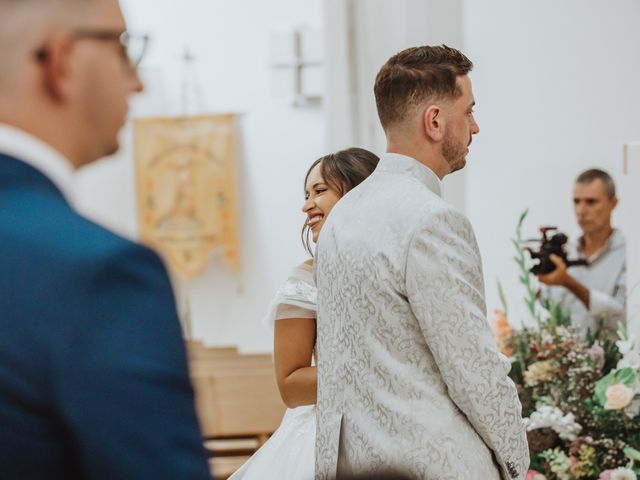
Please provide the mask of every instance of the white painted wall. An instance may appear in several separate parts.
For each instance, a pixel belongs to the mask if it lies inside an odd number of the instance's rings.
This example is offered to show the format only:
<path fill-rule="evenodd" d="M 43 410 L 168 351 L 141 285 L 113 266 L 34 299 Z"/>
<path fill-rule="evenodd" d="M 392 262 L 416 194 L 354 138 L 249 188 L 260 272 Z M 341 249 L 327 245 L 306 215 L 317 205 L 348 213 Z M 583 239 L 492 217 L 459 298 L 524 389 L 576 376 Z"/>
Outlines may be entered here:
<path fill-rule="evenodd" d="M 637 87 L 640 73 L 640 31 L 636 27 L 640 4 L 632 0 L 576 0 L 527 2 L 508 0 L 398 0 L 325 0 L 328 30 L 328 51 L 338 51 L 328 58 L 329 85 L 326 114 L 328 144 L 338 146 L 354 142 L 381 152 L 385 139 L 378 124 L 372 92 L 374 76 L 384 61 L 396 51 L 418 44 L 445 43 L 462 49 L 476 64 L 471 76 L 478 105 L 476 110 L 481 132 L 474 140 L 466 170 L 444 180 L 448 200 L 466 212 L 475 226 L 484 260 L 489 311 L 499 305 L 497 278 L 503 282 L 515 323 L 527 318 L 513 260 L 511 242 L 517 218 L 525 208 L 531 209 L 524 233 L 534 236 L 541 224 L 556 224 L 574 237 L 578 232 L 572 212 L 571 191 L 573 180 L 580 171 L 595 166 L 607 169 L 618 182 L 622 182 L 622 144 L 638 138 L 640 97 Z M 624 231 L 631 228 L 630 206 L 624 196 L 614 220 Z"/>
<path fill-rule="evenodd" d="M 287 99 L 276 95 L 283 85 L 274 85 L 275 77 L 269 66 L 269 40 L 271 33 L 304 25 L 322 28 L 321 0 L 299 2 L 295 0 L 181 0 L 121 0 L 131 30 L 150 34 L 153 43 L 141 70 L 148 88 L 146 94 L 134 102 L 132 115 L 183 114 L 182 89 L 183 72 L 181 58 L 185 46 L 189 46 L 197 61 L 194 68 L 200 91 L 190 87 L 187 112 L 235 112 L 240 115 L 241 133 L 239 162 L 241 269 L 239 274 L 230 272 L 222 259 L 214 259 L 201 277 L 191 282 L 177 282 L 180 307 L 184 308 L 184 299 L 189 297 L 194 336 L 212 345 L 236 344 L 245 350 L 268 351 L 272 348 L 270 332 L 260 324 L 270 300 L 290 269 L 306 257 L 298 236 L 304 219 L 300 209 L 302 204 L 303 178 L 309 164 L 324 153 L 323 117 L 321 108 L 293 108 Z M 117 157 L 99 162 L 80 172 L 77 181 L 77 198 L 81 208 L 95 218 L 130 237 L 136 236 L 135 184 L 130 129 L 123 132 L 123 149 Z"/>
<path fill-rule="evenodd" d="M 575 175 L 594 165 L 608 170 L 620 186 L 622 182 L 623 144 L 640 137 L 640 30 L 636 24 L 640 14 L 640 3 L 634 0 L 601 1 L 597 0 L 540 0 L 533 2 L 506 0 L 464 1 L 464 49 L 476 65 L 473 74 L 477 116 L 481 131 L 475 138 L 467 168 L 467 212 L 475 227 L 484 258 L 489 308 L 500 305 L 495 284 L 498 277 L 502 280 L 516 318 L 525 317 L 510 242 L 518 215 L 526 208 L 532 209 L 525 231 L 532 235 L 541 224 L 557 225 L 572 234 L 578 233 L 572 210 L 571 188 Z M 623 197 L 614 222 L 625 231 L 626 210 L 639 208 Z"/>
<path fill-rule="evenodd" d="M 181 113 L 181 53 L 187 43 L 199 60 L 196 67 L 201 89 L 199 108 L 191 96 L 188 111 L 232 111 L 241 114 L 240 187 L 242 273 L 232 274 L 221 259 L 213 260 L 201 279 L 178 286 L 182 298 L 189 295 L 195 336 L 215 345 L 238 344 L 245 350 L 270 350 L 271 336 L 259 323 L 272 296 L 290 268 L 305 257 L 298 239 L 303 216 L 300 212 L 302 178 L 310 161 L 329 151 L 354 144 L 384 150 L 371 90 L 378 67 L 394 52 L 414 44 L 446 42 L 463 49 L 477 65 L 472 74 L 481 131 L 473 143 L 466 170 L 447 181 L 450 200 L 468 213 L 477 233 L 484 260 L 489 308 L 499 305 L 495 280 L 502 279 L 515 320 L 525 316 L 509 241 L 519 213 L 527 207 L 532 209 L 526 232 L 531 235 L 543 223 L 554 223 L 573 234 L 577 232 L 571 208 L 571 185 L 577 172 L 594 165 L 606 168 L 622 184 L 622 145 L 640 138 L 640 91 L 640 31 L 635 25 L 640 6 L 635 0 L 540 0 L 533 2 L 506 0 L 315 0 L 301 2 L 293 0 L 122 0 L 133 29 L 150 33 L 154 40 L 143 70 L 149 91 L 134 103 L 135 115 Z M 296 109 L 275 94 L 268 50 L 269 34 L 303 24 L 326 28 L 327 93 L 323 109 Z M 134 172 L 129 133 L 125 131 L 121 155 L 88 168 L 78 177 L 78 201 L 86 212 L 131 237 L 136 235 Z M 623 229 L 636 228 L 628 199 L 623 196 L 616 221 Z"/>
<path fill-rule="evenodd" d="M 463 41 L 462 0 L 336 0 L 325 0 L 325 23 L 327 30 L 327 88 L 325 128 L 329 150 L 354 145 L 365 147 L 381 155 L 386 149 L 386 140 L 378 119 L 373 90 L 376 74 L 382 66 L 393 54 L 412 46 L 435 43 L 445 43 L 453 47 L 462 48 Z M 444 197 L 461 210 L 465 210 L 465 172 L 459 172 L 444 180 Z"/>
<path fill-rule="evenodd" d="M 624 222 L 627 239 L 627 280 L 628 286 L 627 311 L 630 327 L 630 333 L 636 334 L 636 338 L 640 339 L 640 221 L 638 221 L 638 206 L 640 206 L 640 169 L 640 141 L 634 141 L 627 145 L 627 163 L 624 173 L 621 193 L 630 207 L 625 210 Z"/>

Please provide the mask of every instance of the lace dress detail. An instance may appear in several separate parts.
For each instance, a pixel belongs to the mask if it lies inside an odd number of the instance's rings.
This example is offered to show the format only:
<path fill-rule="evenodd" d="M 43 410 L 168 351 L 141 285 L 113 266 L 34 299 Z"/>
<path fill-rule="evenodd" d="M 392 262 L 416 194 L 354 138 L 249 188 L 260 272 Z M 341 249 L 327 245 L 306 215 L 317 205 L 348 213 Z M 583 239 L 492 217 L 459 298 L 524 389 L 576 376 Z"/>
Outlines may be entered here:
<path fill-rule="evenodd" d="M 313 278 L 312 267 L 306 264 L 302 264 L 292 270 L 285 282 L 277 292 L 269 308 L 268 313 L 263 322 L 273 328 L 276 320 L 291 318 L 297 318 L 316 319 L 316 309 L 317 290 L 315 286 Z"/>
<path fill-rule="evenodd" d="M 279 296 L 292 298 L 303 299 L 310 303 L 315 305 L 317 301 L 317 289 L 305 282 L 300 280 L 287 280 L 278 293 Z"/>

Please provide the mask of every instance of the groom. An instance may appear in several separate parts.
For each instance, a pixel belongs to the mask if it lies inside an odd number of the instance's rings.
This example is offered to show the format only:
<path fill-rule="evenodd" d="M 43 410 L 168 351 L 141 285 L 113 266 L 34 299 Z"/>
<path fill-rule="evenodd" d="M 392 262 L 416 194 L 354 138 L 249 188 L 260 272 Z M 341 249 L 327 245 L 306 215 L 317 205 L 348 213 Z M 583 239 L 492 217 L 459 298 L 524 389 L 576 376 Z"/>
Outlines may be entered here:
<path fill-rule="evenodd" d="M 318 423 L 316 457 L 316 478 L 322 480 L 390 470 L 410 478 L 436 480 L 479 479 L 523 479 L 530 461 L 516 388 L 508 377 L 509 361 L 498 352 L 486 321 L 481 260 L 472 228 L 466 217 L 441 199 L 441 178 L 464 167 L 470 142 L 479 129 L 473 117 L 474 98 L 468 73 L 473 65 L 460 51 L 444 46 L 410 48 L 390 58 L 377 75 L 374 91 L 379 115 L 389 145 L 375 172 L 340 201 L 327 220 L 318 243 L 316 273 L 318 292 Z"/>

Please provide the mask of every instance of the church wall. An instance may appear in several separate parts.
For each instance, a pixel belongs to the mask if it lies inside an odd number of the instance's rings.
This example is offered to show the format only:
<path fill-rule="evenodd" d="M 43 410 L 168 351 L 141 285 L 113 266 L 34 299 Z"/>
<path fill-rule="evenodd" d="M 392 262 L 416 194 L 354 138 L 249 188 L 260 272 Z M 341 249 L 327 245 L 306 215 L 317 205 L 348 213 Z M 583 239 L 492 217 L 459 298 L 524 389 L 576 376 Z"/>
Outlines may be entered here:
<path fill-rule="evenodd" d="M 238 345 L 246 351 L 270 351 L 272 334 L 260 322 L 273 295 L 292 267 L 306 258 L 299 238 L 302 224 L 303 178 L 309 164 L 324 153 L 322 109 L 318 107 L 295 108 L 282 93 L 281 79 L 271 67 L 270 34 L 304 26 L 321 29 L 321 1 L 269 0 L 222 1 L 216 0 L 122 0 L 122 4 L 131 30 L 151 34 L 152 44 L 140 71 L 148 90 L 133 102 L 132 117 L 207 112 L 233 112 L 239 115 L 240 134 L 238 166 L 239 182 L 239 221 L 241 268 L 239 273 L 232 272 L 220 256 L 214 257 L 200 278 L 190 281 L 175 280 L 179 308 L 183 316 L 190 314 L 194 337 L 213 345 Z M 77 179 L 77 200 L 81 208 L 91 216 L 129 237 L 137 236 L 135 184 L 130 123 L 122 134 L 123 150 L 116 156 L 86 168 Z M 187 45 L 195 59 L 187 73 L 187 88 L 183 90 L 184 73 L 182 57 Z"/>
<path fill-rule="evenodd" d="M 496 284 L 498 278 L 502 281 L 512 310 L 512 320 L 516 322 L 527 318 L 521 298 L 523 291 L 517 283 L 517 269 L 511 258 L 513 249 L 510 242 L 518 216 L 527 207 L 531 211 L 524 230 L 527 236 L 537 235 L 537 226 L 556 225 L 574 237 L 579 232 L 572 211 L 572 186 L 574 178 L 583 170 L 595 166 L 606 169 L 621 187 L 623 182 L 623 144 L 640 139 L 640 31 L 637 27 L 640 5 L 632 0 L 616 0 L 612 2 L 571 0 L 563 1 L 514 2 L 509 0 L 491 0 L 480 2 L 466 0 L 464 6 L 464 48 L 476 65 L 472 76 L 477 103 L 476 117 L 481 130 L 474 140 L 466 171 L 467 212 L 475 228 L 484 260 L 488 305 L 491 309 L 500 304 Z M 614 223 L 624 231 L 632 228 L 627 211 L 638 208 L 622 192 Z"/>
<path fill-rule="evenodd" d="M 302 179 L 310 162 L 328 150 L 356 144 L 381 152 L 385 142 L 377 123 L 371 90 L 374 74 L 389 55 L 412 44 L 443 41 L 463 49 L 476 64 L 472 76 L 477 103 L 476 115 L 481 131 L 474 139 L 466 169 L 445 182 L 449 200 L 468 214 L 475 228 L 484 259 L 488 310 L 499 305 L 497 278 L 503 282 L 514 323 L 527 319 L 510 242 L 518 215 L 526 208 L 531 209 L 524 235 L 536 235 L 538 225 L 555 224 L 574 237 L 578 230 L 572 213 L 571 188 L 574 177 L 582 170 L 594 166 L 605 168 L 622 185 L 623 144 L 640 139 L 640 59 L 640 31 L 634 23 L 640 12 L 640 4 L 632 0 L 606 2 L 577 0 L 525 2 L 506 0 L 415 1 L 331 0 L 244 0 L 240 2 L 194 0 L 123 0 L 123 5 L 133 30 L 151 33 L 153 42 L 141 72 L 148 90 L 134 102 L 132 116 L 229 111 L 239 114 L 241 135 L 239 161 L 241 273 L 232 273 L 221 258 L 214 258 L 200 278 L 189 282 L 176 281 L 180 311 L 190 311 L 194 336 L 211 345 L 237 344 L 246 351 L 270 351 L 271 334 L 260 322 L 274 293 L 291 267 L 306 258 L 300 243 Z M 269 52 L 269 33 L 304 25 L 320 28 L 326 24 L 327 88 L 323 108 L 295 108 L 275 92 Z M 128 236 L 136 238 L 135 185 L 130 126 L 122 133 L 123 149 L 119 155 L 86 168 L 77 179 L 77 199 L 81 208 L 93 217 Z M 196 59 L 191 73 L 199 88 L 188 88 L 186 97 L 182 94 L 183 72 L 181 57 L 187 44 Z M 614 222 L 624 230 L 637 229 L 623 188 Z"/>

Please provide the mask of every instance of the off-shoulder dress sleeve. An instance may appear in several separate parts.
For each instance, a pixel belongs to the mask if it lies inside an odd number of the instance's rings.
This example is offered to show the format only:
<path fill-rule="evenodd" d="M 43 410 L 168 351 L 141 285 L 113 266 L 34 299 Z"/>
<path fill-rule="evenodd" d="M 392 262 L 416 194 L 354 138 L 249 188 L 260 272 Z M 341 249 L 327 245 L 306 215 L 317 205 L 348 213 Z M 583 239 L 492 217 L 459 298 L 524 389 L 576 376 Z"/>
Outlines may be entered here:
<path fill-rule="evenodd" d="M 270 305 L 267 316 L 263 319 L 264 323 L 273 328 L 276 320 L 292 318 L 316 319 L 316 304 L 317 292 L 313 278 L 312 267 L 304 263 L 299 266 L 294 268 L 287 279 L 276 294 Z"/>

